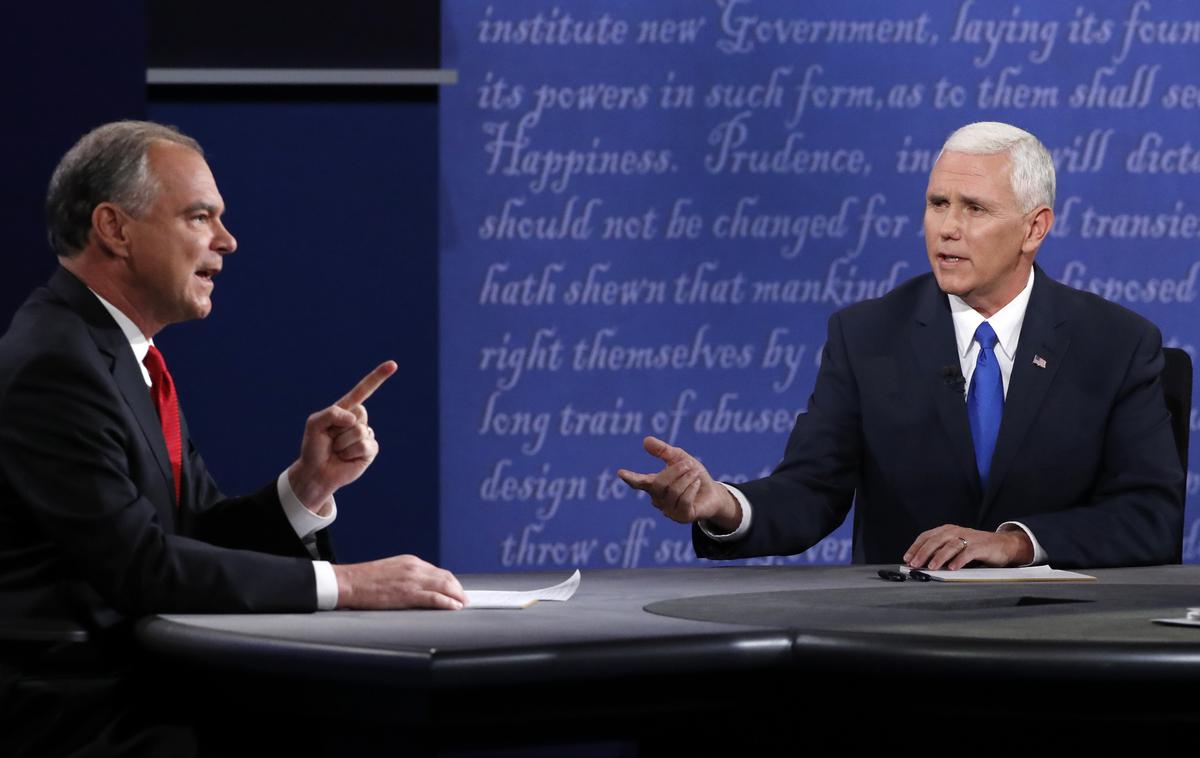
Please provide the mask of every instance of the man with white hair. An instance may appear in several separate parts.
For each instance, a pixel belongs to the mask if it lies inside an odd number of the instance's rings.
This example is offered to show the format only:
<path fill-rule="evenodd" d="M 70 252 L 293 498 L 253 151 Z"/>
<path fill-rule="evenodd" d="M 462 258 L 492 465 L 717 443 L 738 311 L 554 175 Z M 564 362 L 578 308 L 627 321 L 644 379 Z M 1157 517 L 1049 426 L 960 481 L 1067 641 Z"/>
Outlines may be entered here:
<path fill-rule="evenodd" d="M 1053 281 L 1033 262 L 1054 221 L 1055 173 L 1050 155 L 1034 135 L 1008 124 L 984 122 L 965 126 L 950 135 L 929 176 L 924 219 L 925 240 L 932 273 L 912 279 L 885 296 L 847 308 L 831 316 L 822 363 L 806 413 L 798 417 L 781 463 L 769 477 L 733 486 L 713 481 L 705 467 L 687 452 L 650 436 L 644 447 L 666 465 L 658 474 L 618 472 L 630 486 L 649 492 L 653 504 L 673 520 L 693 524 L 693 544 L 701 557 L 730 558 L 803 552 L 837 527 L 855 504 L 854 561 L 872 563 L 903 562 L 912 567 L 958 569 L 969 564 L 1016 566 L 1050 562 L 1060 567 L 1095 567 L 1175 562 L 1182 526 L 1181 470 L 1159 381 L 1164 362 L 1159 330 L 1131 311 Z"/>

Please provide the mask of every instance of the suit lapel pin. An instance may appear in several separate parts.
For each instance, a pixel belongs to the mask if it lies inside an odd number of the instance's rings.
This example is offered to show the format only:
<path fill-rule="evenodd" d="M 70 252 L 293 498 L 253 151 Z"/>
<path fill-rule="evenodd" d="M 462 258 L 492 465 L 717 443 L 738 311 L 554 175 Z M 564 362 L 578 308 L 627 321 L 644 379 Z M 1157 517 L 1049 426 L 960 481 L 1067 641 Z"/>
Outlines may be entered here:
<path fill-rule="evenodd" d="M 1033 358 L 1032 363 L 1039 368 L 1044 369 L 1047 367 L 1047 363 L 1046 359 L 1040 356 L 1035 354 Z"/>

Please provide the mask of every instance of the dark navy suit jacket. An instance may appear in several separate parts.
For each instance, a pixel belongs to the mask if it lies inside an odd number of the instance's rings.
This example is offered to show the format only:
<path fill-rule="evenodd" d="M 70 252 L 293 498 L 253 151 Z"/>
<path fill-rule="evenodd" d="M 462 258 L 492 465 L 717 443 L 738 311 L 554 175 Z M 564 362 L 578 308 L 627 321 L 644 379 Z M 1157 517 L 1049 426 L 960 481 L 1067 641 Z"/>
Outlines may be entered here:
<path fill-rule="evenodd" d="M 316 610 L 315 579 L 310 557 L 284 516 L 273 483 L 247 498 L 224 498 L 213 481 L 183 426 L 185 451 L 181 503 L 176 505 L 171 470 L 156 410 L 127 340 L 106 310 L 75 276 L 59 268 L 46 287 L 36 290 L 21 308 L 0 343 L 0 611 L 8 617 L 69 618 L 99 629 L 148 612 L 255 612 Z"/>
<path fill-rule="evenodd" d="M 841 524 L 854 501 L 854 561 L 896 564 L 920 532 L 948 523 L 989 531 L 1008 520 L 1022 521 L 1035 535 L 1056 567 L 1098 567 L 1178 562 L 1183 520 L 1182 476 L 1160 383 L 1163 361 L 1160 332 L 1146 320 L 1095 295 L 1064 287 L 1037 269 L 1022 329 L 986 491 L 982 488 L 976 467 L 949 304 L 931 273 L 908 281 L 884 297 L 847 308 L 831 316 L 822 363 L 807 411 L 798 417 L 781 463 L 769 477 L 737 485 L 751 502 L 754 519 L 745 540 L 716 542 L 694 528 L 693 545 L 702 557 L 727 558 L 802 552 Z"/>

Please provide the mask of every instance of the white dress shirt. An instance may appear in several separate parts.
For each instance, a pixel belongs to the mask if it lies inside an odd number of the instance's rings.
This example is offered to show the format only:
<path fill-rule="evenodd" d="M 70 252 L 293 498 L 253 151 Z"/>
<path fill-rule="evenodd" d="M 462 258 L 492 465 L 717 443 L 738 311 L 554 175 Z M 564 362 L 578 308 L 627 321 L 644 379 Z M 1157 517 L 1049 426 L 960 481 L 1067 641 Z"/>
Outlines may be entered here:
<path fill-rule="evenodd" d="M 1017 296 L 987 320 L 998 337 L 995 353 L 1002 377 L 1003 389 L 1006 398 L 1021 331 L 1034 281 L 1032 268 L 1026 285 Z M 980 347 L 973 334 L 985 318 L 958 296 L 948 295 L 962 374 L 965 379 L 964 389 L 968 388 L 973 375 Z M 753 509 L 747 497 L 736 487 L 721 482 L 741 506 L 742 520 L 734 531 L 724 534 L 713 532 L 706 521 L 699 522 L 700 529 L 710 538 L 717 541 L 735 541 L 741 539 L 750 527 Z M 1023 523 L 1011 521 L 1000 525 L 996 531 L 1023 530 L 1029 538 L 1034 548 L 1034 556 L 1029 565 L 1045 564 L 1048 560 L 1048 556 L 1032 532 Z"/>
<path fill-rule="evenodd" d="M 294 493 L 285 469 L 276 480 L 277 494 L 290 525 L 313 557 L 317 558 L 316 532 L 331 525 L 336 518 L 336 503 L 332 503 L 329 516 L 317 515 L 306 507 Z M 145 337 L 134 323 L 122 312 L 98 294 L 91 291 L 114 319 L 129 343 L 148 389 L 152 386 L 151 377 L 143 362 L 153 341 Z M 336 575 L 330 563 L 322 560 L 313 560 L 313 565 L 316 582 L 317 605 L 319 610 L 331 610 L 336 608 L 338 596 Z"/>

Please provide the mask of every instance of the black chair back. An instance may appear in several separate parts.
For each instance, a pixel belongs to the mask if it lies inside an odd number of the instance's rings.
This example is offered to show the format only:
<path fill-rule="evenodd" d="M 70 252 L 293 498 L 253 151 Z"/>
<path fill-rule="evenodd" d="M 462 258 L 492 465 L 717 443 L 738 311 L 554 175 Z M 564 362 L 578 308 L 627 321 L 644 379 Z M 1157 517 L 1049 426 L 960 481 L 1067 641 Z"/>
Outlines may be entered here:
<path fill-rule="evenodd" d="M 1190 431 L 1190 417 L 1192 401 L 1193 375 L 1192 362 L 1189 354 L 1183 348 L 1163 348 L 1165 363 L 1162 378 L 1165 400 L 1170 415 L 1173 434 L 1182 469 L 1185 474 L 1181 486 L 1181 500 L 1186 506 L 1187 486 L 1188 454 Z M 1182 562 L 1182 533 L 1174 562 Z"/>
<path fill-rule="evenodd" d="M 1182 468 L 1186 473 L 1188 466 L 1188 452 L 1190 432 L 1190 418 L 1193 389 L 1193 371 L 1191 358 L 1184 349 L 1167 347 L 1163 349 L 1166 361 L 1162 379 L 1166 404 L 1171 416 L 1172 429 Z"/>

